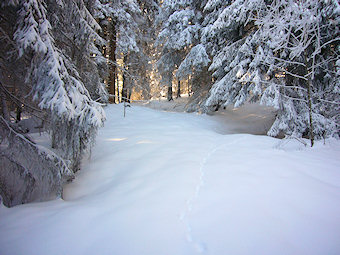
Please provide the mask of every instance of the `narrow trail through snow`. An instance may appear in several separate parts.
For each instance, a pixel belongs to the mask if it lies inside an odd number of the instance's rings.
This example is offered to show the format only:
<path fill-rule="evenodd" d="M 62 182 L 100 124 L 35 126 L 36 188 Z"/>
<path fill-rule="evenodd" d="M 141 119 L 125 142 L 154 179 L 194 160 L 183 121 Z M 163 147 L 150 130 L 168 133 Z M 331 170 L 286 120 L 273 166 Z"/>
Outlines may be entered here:
<path fill-rule="evenodd" d="M 76 180 L 65 186 L 64 200 L 60 200 L 18 206 L 10 209 L 0 206 L 0 255 L 58 255 L 62 254 L 83 255 L 192 255 L 200 254 L 212 255 L 233 254 L 250 255 L 257 254 L 296 255 L 340 254 L 340 142 L 333 140 L 318 143 L 311 149 L 296 141 L 281 141 L 270 137 L 245 134 L 225 134 L 228 128 L 209 116 L 193 114 L 165 112 L 132 105 L 123 118 L 123 105 L 111 105 L 105 109 L 107 116 L 105 127 L 100 130 L 90 159 L 84 159 L 82 170 L 77 173 Z"/>

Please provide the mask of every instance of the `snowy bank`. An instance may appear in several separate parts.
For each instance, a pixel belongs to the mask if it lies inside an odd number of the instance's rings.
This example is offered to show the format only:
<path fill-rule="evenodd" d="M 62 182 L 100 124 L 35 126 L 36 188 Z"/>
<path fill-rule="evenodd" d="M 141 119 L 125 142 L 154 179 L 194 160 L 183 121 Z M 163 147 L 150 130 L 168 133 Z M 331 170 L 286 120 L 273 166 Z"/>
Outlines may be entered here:
<path fill-rule="evenodd" d="M 265 136 L 242 134 L 222 134 L 216 131 L 221 125 L 209 116 L 183 113 L 163 112 L 143 107 L 133 106 L 127 109 L 127 116 L 123 118 L 123 105 L 114 105 L 106 108 L 107 122 L 99 132 L 97 143 L 92 152 L 92 159 L 83 161 L 83 170 L 77 173 L 75 181 L 65 187 L 63 200 L 24 205 L 9 209 L 2 206 L 0 210 L 0 255 L 80 254 L 153 255 L 165 254 L 187 255 L 200 253 L 213 255 L 232 254 L 309 254 L 340 254 L 340 142 L 332 140 L 317 143 L 312 149 L 295 140 L 281 140 Z"/>

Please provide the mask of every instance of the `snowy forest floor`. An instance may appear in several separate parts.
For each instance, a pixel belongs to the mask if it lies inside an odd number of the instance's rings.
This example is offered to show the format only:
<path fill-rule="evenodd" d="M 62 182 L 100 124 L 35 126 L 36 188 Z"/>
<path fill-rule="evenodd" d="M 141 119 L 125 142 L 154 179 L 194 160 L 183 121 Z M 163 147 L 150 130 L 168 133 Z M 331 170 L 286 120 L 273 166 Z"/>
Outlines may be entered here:
<path fill-rule="evenodd" d="M 212 114 L 210 119 L 215 120 L 217 123 L 215 131 L 222 134 L 237 134 L 241 133 L 261 135 L 265 135 L 273 123 L 275 118 L 275 112 L 273 108 L 263 106 L 256 103 L 255 104 L 245 103 L 242 107 L 236 108 L 229 106 L 225 109 L 221 108 L 216 112 Z M 153 100 L 136 104 L 148 107 L 152 109 L 160 110 L 170 112 L 184 112 L 190 98 L 186 95 L 181 95 L 183 96 L 172 101 L 168 101 L 164 98 L 159 100 Z"/>
<path fill-rule="evenodd" d="M 281 140 L 261 135 L 235 134 L 235 123 L 227 123 L 226 113 L 216 116 L 161 111 L 134 105 L 126 109 L 128 114 L 123 118 L 123 105 L 111 105 L 106 108 L 107 121 L 100 131 L 90 160 L 84 160 L 83 167 L 73 182 L 65 186 L 64 199 L 40 203 L 23 205 L 12 208 L 0 207 L 0 255 L 7 255 L 99 254 L 130 255 L 252 254 L 340 254 L 340 141 L 330 140 L 317 142 L 313 148 L 307 147 L 297 140 Z"/>

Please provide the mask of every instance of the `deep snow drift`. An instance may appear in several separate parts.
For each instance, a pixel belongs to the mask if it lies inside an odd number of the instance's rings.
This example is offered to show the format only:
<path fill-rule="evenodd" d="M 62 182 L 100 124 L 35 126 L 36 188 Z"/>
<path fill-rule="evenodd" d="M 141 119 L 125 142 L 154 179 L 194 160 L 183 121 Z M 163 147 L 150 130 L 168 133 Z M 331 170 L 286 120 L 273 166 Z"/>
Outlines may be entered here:
<path fill-rule="evenodd" d="M 78 174 L 75 181 L 65 187 L 64 200 L 24 205 L 11 208 L 0 207 L 0 255 L 27 255 L 80 254 L 148 255 L 233 254 L 340 254 L 340 142 L 333 140 L 318 142 L 312 149 L 295 140 L 280 140 L 268 137 L 243 134 L 223 135 L 215 131 L 220 129 L 220 123 L 208 116 L 192 114 L 163 112 L 136 106 L 127 109 L 127 115 L 124 119 L 122 105 L 106 107 L 107 121 L 104 128 L 100 130 L 91 160 L 84 160 L 83 169 Z"/>

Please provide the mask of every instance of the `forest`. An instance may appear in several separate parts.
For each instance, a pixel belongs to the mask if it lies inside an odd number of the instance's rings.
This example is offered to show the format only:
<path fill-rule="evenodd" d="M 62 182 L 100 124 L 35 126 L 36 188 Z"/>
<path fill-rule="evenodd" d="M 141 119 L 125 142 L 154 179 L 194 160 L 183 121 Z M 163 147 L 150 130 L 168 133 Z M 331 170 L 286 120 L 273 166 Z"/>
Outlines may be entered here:
<path fill-rule="evenodd" d="M 132 133 L 124 133 L 131 128 L 135 132 L 153 132 L 154 137 L 149 137 L 135 143 L 150 144 L 166 129 L 176 130 L 181 124 L 186 135 L 178 136 L 178 142 L 191 153 L 196 149 L 181 143 L 187 140 L 194 144 L 202 138 L 202 147 L 213 148 L 201 155 L 200 180 L 205 176 L 208 161 L 225 148 L 226 142 L 217 146 L 222 137 L 212 145 L 203 130 L 195 129 L 179 117 L 178 122 L 169 115 L 159 115 L 139 109 L 140 105 L 160 101 L 176 104 L 181 98 L 185 101 L 183 110 L 191 121 L 209 129 L 214 125 L 209 117 L 231 108 L 235 112 L 245 105 L 252 104 L 270 108 L 273 118 L 263 138 L 282 143 L 289 140 L 302 150 L 310 150 L 305 156 L 305 162 L 312 160 L 313 153 L 323 144 L 323 154 L 329 153 L 329 164 L 323 168 L 332 169 L 327 178 L 336 189 L 338 200 L 340 183 L 335 181 L 339 176 L 339 163 L 336 159 L 339 154 L 340 116 L 340 5 L 338 0 L 1 0 L 0 8 L 0 202 L 7 208 L 28 203 L 64 199 L 64 186 L 77 181 L 77 176 L 91 165 L 87 160 L 98 153 L 98 147 L 106 135 L 100 131 L 122 133 L 124 138 L 106 137 L 116 142 L 117 150 L 126 148 L 122 145 Z M 209 249 L 201 242 L 192 241 L 191 227 L 186 227 L 187 239 L 196 246 L 195 253 L 206 253 Z M 330 246 L 324 245 L 321 253 L 299 253 L 304 254 L 333 254 L 340 251 L 340 247 L 330 241 Z M 34 138 L 33 134 L 46 135 L 49 145 L 40 144 Z M 243 153 L 237 139 L 228 141 L 239 153 Z M 183 222 L 190 215 L 193 198 L 184 213 Z M 124 254 L 161 254 L 149 251 L 140 253 L 130 251 Z M 250 139 L 250 147 L 256 150 L 258 142 Z M 173 254 L 192 254 L 189 252 L 172 250 Z M 165 135 L 163 140 L 156 141 L 170 146 Z M 252 254 L 251 252 L 239 253 L 237 249 L 228 254 Z M 117 160 L 111 164 L 119 169 L 120 164 Z M 107 149 L 114 158 L 116 150 Z M 338 215 L 334 223 L 336 227 L 340 222 Z M 210 254 L 224 254 L 220 249 Z M 79 250 L 70 254 L 86 254 Z M 201 131 L 203 138 L 194 136 Z M 333 234 L 340 238 L 339 230 Z M 154 122 L 155 126 L 150 125 L 146 120 Z M 289 154 L 286 160 L 295 158 Z M 124 119 L 120 116 L 124 110 Z M 202 183 L 196 189 L 201 190 Z"/>

